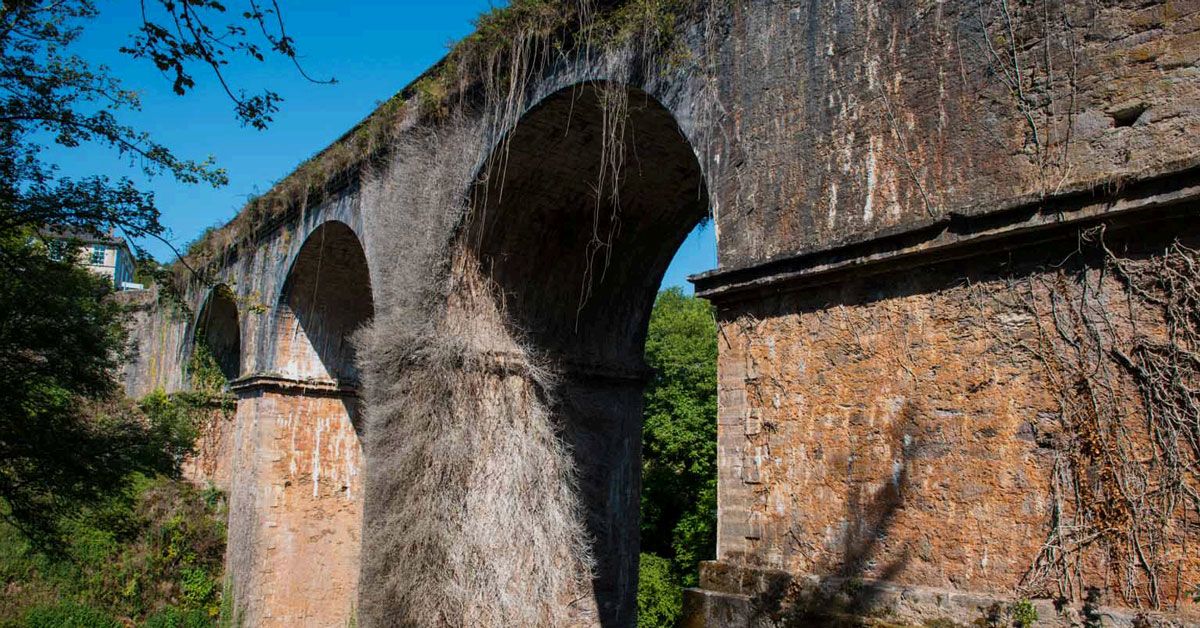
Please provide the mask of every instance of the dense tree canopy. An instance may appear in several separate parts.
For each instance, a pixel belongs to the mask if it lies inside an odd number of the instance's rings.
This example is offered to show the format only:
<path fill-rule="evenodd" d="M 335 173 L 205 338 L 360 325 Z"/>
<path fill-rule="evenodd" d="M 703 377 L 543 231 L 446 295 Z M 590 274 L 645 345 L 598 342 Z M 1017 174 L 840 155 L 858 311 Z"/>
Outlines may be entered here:
<path fill-rule="evenodd" d="M 78 267 L 68 254 L 62 262 L 48 258 L 40 240 L 47 230 L 92 235 L 115 230 L 134 240 L 163 233 L 153 194 L 127 177 L 115 179 L 99 175 L 65 176 L 61 164 L 83 145 L 104 146 L 148 176 L 168 176 L 185 183 L 219 185 L 226 183 L 226 174 L 209 159 L 186 159 L 122 119 L 140 106 L 139 97 L 107 69 L 79 55 L 79 39 L 86 29 L 97 28 L 98 7 L 90 0 L 3 0 L 0 6 L 0 378 L 0 516 L 33 538 L 53 541 L 67 515 L 122 489 L 123 479 L 136 470 L 152 473 L 173 470 L 182 447 L 191 446 L 179 425 L 148 420 L 139 410 L 123 402 L 115 378 L 125 349 L 121 309 L 106 296 L 112 287 Z M 274 1 L 245 0 L 241 10 L 231 12 L 216 0 L 140 0 L 141 22 L 111 33 L 114 47 L 163 71 L 174 93 L 185 94 L 197 84 L 197 72 L 204 72 L 228 93 L 237 121 L 254 128 L 266 128 L 281 99 L 269 89 L 250 95 L 230 83 L 226 70 L 232 60 L 262 61 L 268 53 L 296 61 L 296 50 Z"/>
<path fill-rule="evenodd" d="M 188 432 L 175 425 L 148 423 L 133 407 L 120 401 L 114 377 L 124 350 L 123 312 L 118 304 L 106 297 L 112 284 L 69 261 L 53 261 L 20 233 L 0 239 L 0 256 L 10 267 L 0 274 L 0 379 L 6 383 L 0 389 L 0 515 L 39 541 L 52 541 L 63 516 L 120 488 L 124 477 L 133 470 L 155 473 L 173 470 L 182 452 L 190 447 Z"/>
<path fill-rule="evenodd" d="M 714 557 L 716 525 L 716 378 L 717 334 L 712 308 L 706 301 L 685 295 L 677 287 L 659 293 L 652 314 L 646 343 L 645 360 L 655 373 L 645 393 L 643 440 L 643 488 L 641 496 L 643 575 L 638 594 L 642 625 L 671 625 L 673 615 L 664 609 L 673 608 L 678 613 L 678 587 L 696 584 L 698 562 Z M 665 597 L 651 591 L 665 591 L 663 582 L 669 578 L 676 592 Z"/>

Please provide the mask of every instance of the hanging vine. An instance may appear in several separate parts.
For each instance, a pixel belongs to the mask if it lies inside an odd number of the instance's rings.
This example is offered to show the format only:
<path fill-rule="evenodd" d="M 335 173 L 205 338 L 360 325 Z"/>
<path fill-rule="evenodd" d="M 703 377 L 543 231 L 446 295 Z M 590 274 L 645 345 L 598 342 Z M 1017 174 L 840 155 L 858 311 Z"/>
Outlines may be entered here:
<path fill-rule="evenodd" d="M 1025 129 L 1023 149 L 1040 173 L 1042 193 L 1054 193 L 1069 176 L 1068 155 L 1071 145 L 1071 133 L 1077 108 L 1077 77 L 1079 72 L 1078 37 L 1074 19 L 1065 5 L 1047 0 L 989 0 L 981 4 L 974 27 L 980 32 L 978 52 L 984 63 L 989 77 L 1000 85 L 1006 94 L 1006 106 L 1015 107 Z"/>
<path fill-rule="evenodd" d="M 1004 283 L 1004 289 L 989 294 L 1001 307 L 1025 313 L 1033 330 L 1016 348 L 1032 356 L 1057 403 L 1061 429 L 1053 439 L 1053 462 L 1050 477 L 1050 519 L 1045 543 L 1020 583 L 1024 592 L 1080 601 L 1089 586 L 1104 585 L 1129 606 L 1156 609 L 1175 605 L 1196 584 L 1181 582 L 1181 568 L 1170 552 L 1196 522 L 1200 483 L 1200 252 L 1176 241 L 1154 256 L 1118 255 L 1105 243 L 1103 226 L 1080 233 L 1078 252 L 1058 266 Z M 1088 579 L 1102 573 L 1102 584 Z"/>

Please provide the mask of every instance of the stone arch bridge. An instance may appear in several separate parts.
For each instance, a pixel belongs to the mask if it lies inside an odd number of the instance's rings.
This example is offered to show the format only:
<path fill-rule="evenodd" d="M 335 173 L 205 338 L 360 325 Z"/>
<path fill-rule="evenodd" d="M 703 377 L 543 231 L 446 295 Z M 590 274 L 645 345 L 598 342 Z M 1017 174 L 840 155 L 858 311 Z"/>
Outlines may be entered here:
<path fill-rule="evenodd" d="M 596 48 L 547 45 L 558 34 L 518 36 L 507 59 L 526 54 L 538 62 L 512 66 L 508 82 L 477 78 L 446 108 L 426 106 L 419 81 L 300 169 L 213 238 L 208 254 L 191 257 L 208 275 L 185 286 L 186 315 L 146 295 L 134 318 L 135 355 L 126 374 L 130 394 L 188 388 L 187 362 L 203 338 L 238 398 L 236 416 L 212 429 L 201 473 L 230 491 L 228 569 L 238 615 L 246 625 L 540 625 L 631 625 L 636 603 L 643 340 L 657 286 L 677 247 L 698 222 L 710 219 L 717 234 L 719 267 L 692 280 L 717 309 L 719 332 L 719 525 L 716 560 L 701 566 L 701 587 L 687 595 L 688 621 L 701 625 L 774 625 L 810 596 L 847 592 L 897 617 L 972 619 L 993 602 L 1064 597 L 1078 604 L 1093 585 L 1118 624 L 1141 610 L 1179 622 L 1198 617 L 1191 596 L 1200 579 L 1194 415 L 1171 413 L 1194 399 L 1197 368 L 1170 355 L 1195 355 L 1195 302 L 1174 298 L 1193 287 L 1200 171 L 1200 7 L 1183 1 L 754 2 L 681 4 L 669 37 L 618 39 Z M 1153 366 L 1175 374 L 1162 381 L 1144 376 Z"/>

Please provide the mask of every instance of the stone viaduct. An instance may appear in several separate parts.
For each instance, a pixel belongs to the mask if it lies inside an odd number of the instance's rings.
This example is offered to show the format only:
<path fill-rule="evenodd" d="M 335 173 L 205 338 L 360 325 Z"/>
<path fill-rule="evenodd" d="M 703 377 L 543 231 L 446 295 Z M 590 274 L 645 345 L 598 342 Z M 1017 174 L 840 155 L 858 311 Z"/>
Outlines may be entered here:
<path fill-rule="evenodd" d="M 577 27 L 537 29 L 514 17 L 509 43 L 439 66 L 253 204 L 189 262 L 206 273 L 184 285 L 188 314 L 148 297 L 134 316 L 135 355 L 126 374 L 130 394 L 188 388 L 187 362 L 198 339 L 206 339 L 238 398 L 236 416 L 212 428 L 201 473 L 229 491 L 228 571 L 239 618 L 253 626 L 432 625 L 632 625 L 636 603 L 643 341 L 658 282 L 679 244 L 700 221 L 713 221 L 719 267 L 693 278 L 698 293 L 717 306 L 719 334 L 719 528 L 716 560 L 699 566 L 702 585 L 685 596 L 691 625 L 784 625 L 812 599 L 844 600 L 902 618 L 973 619 L 992 603 L 1031 598 L 1049 622 L 1055 597 L 1078 609 L 1093 586 L 1112 623 L 1130 622 L 1137 612 L 1183 624 L 1200 618 L 1192 599 L 1200 580 L 1198 373 L 1200 123 L 1200 3 L 1181 0 L 771 0 L 563 4 Z M 622 24 L 597 43 L 588 39 L 603 20 Z"/>

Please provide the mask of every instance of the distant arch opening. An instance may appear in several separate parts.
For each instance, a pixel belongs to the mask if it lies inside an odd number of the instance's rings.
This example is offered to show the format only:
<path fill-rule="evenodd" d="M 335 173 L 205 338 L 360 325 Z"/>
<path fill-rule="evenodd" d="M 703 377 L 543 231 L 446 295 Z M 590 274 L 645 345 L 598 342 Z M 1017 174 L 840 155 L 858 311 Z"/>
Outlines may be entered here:
<path fill-rule="evenodd" d="M 197 317 L 194 327 L 188 373 L 192 387 L 225 387 L 240 376 L 241 366 L 241 340 L 236 301 L 233 291 L 225 284 L 218 284 L 211 289 Z"/>
<path fill-rule="evenodd" d="M 356 234 L 346 223 L 331 221 L 321 225 L 309 235 L 296 257 L 284 284 L 276 312 L 276 332 L 273 370 L 285 376 L 302 380 L 325 381 L 356 388 L 360 380 L 352 334 L 373 317 L 374 307 L 365 253 Z"/>

